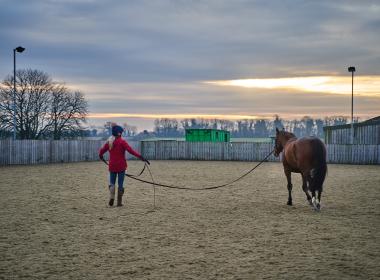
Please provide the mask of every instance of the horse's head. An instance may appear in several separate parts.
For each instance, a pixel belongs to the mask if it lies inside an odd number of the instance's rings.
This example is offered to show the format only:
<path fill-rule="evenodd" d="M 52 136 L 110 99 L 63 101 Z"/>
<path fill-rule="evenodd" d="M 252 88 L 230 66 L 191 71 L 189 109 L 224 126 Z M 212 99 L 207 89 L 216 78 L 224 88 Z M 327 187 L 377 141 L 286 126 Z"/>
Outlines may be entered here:
<path fill-rule="evenodd" d="M 277 158 L 279 155 L 283 150 L 289 139 L 293 139 L 297 137 L 292 133 L 282 130 L 281 132 L 277 127 L 276 129 L 276 134 L 275 143 L 274 154 Z"/>
<path fill-rule="evenodd" d="M 282 143 L 280 139 L 281 137 L 281 133 L 278 129 L 277 127 L 276 130 L 276 134 L 275 141 L 274 154 L 277 158 L 282 151 L 283 149 L 283 147 Z"/>

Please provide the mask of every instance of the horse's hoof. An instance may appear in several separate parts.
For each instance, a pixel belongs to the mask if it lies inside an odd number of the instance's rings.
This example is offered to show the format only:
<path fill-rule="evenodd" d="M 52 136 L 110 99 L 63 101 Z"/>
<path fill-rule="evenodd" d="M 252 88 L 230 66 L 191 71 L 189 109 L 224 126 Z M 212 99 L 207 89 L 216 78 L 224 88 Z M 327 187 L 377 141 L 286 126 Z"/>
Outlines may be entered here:
<path fill-rule="evenodd" d="M 313 196 L 311 203 L 312 201 L 312 206 L 314 210 L 319 212 L 320 210 L 320 206 L 321 208 L 319 200 L 314 197 Z"/>
<path fill-rule="evenodd" d="M 315 204 L 317 205 L 312 205 L 314 211 L 316 212 L 320 212 L 320 207 L 321 209 L 320 204 Z"/>
<path fill-rule="evenodd" d="M 290 200 L 289 202 L 288 200 L 287 205 L 292 206 L 292 202 Z"/>

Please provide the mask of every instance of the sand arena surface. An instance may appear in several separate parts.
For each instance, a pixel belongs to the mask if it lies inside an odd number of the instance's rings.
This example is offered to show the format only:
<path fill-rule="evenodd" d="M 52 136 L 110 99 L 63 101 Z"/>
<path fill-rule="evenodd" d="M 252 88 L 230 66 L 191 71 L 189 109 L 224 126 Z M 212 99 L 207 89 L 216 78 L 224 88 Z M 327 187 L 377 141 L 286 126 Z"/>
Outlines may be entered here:
<path fill-rule="evenodd" d="M 280 163 L 265 163 L 249 176 L 231 187 L 215 190 L 194 192 L 156 188 L 156 210 L 152 213 L 153 187 L 127 179 L 125 207 L 108 207 L 107 172 L 105 165 L 99 162 L 85 163 L 0 167 L 0 196 L 1 211 L 0 222 L 0 279 L 375 279 L 380 277 L 380 166 L 329 165 L 329 171 L 322 199 L 322 212 L 316 213 L 308 206 L 301 188 L 300 175 L 294 175 L 293 207 L 286 206 L 287 198 L 286 180 Z M 157 181 L 172 184 L 196 186 L 210 186 L 228 181 L 253 167 L 254 163 L 230 162 L 153 161 L 151 167 Z M 137 173 L 142 166 L 141 162 L 129 161 L 129 172 Z"/>

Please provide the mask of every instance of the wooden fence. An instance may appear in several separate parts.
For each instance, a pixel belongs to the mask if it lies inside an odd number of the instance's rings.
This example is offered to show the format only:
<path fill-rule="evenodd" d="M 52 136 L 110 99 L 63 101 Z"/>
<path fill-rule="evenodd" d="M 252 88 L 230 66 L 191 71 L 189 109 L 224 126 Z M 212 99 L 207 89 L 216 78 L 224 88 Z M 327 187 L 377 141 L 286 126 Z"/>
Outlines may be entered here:
<path fill-rule="evenodd" d="M 367 123 L 368 122 L 354 124 L 354 134 L 353 143 L 360 145 L 364 144 L 367 145 L 380 145 L 380 124 L 378 120 L 377 122 Z M 352 132 L 350 123 L 345 125 L 331 126 L 324 127 L 325 141 L 326 144 L 351 144 L 351 132 Z"/>
<path fill-rule="evenodd" d="M 356 144 L 358 145 L 340 144 L 327 144 L 327 159 L 328 163 L 335 163 L 358 164 L 380 164 L 380 145 L 364 145 Z"/>
<path fill-rule="evenodd" d="M 141 142 L 141 151 L 144 156 L 149 159 L 166 160 L 176 159 L 181 160 L 215 160 L 248 161 L 259 161 L 266 157 L 273 149 L 273 143 L 257 143 L 253 142 L 237 143 L 213 142 L 215 143 L 207 142 L 195 142 L 175 141 L 169 140 L 167 141 L 145 141 Z M 271 155 L 268 160 L 271 161 L 278 161 L 279 159 Z"/>
<path fill-rule="evenodd" d="M 53 163 L 68 162 L 94 161 L 99 159 L 98 154 L 99 148 L 106 142 L 102 140 L 18 140 L 14 141 L 10 140 L 0 140 L 0 165 L 27 164 Z M 128 142 L 132 147 L 139 150 L 139 142 Z M 105 158 L 107 158 L 107 152 Z M 128 157 L 132 157 L 129 154 Z"/>
<path fill-rule="evenodd" d="M 257 143 L 253 142 L 239 143 L 219 143 L 197 142 L 171 141 L 147 141 L 141 143 L 141 150 L 143 155 L 148 159 L 165 160 L 219 160 L 242 161 L 261 161 L 273 149 L 274 143 Z M 330 163 L 365 164 L 380 164 L 380 145 L 357 145 L 327 144 L 327 161 Z M 272 155 L 268 159 L 268 161 L 281 161 Z"/>
<path fill-rule="evenodd" d="M 238 143 L 219 143 L 197 142 L 173 141 L 144 141 L 142 142 L 128 142 L 135 149 L 141 152 L 144 157 L 155 160 L 215 160 L 238 161 L 261 161 L 273 148 L 273 143 L 256 143 L 252 142 Z M 53 163 L 87 161 L 94 161 L 98 160 L 98 150 L 105 141 L 95 140 L 18 140 L 14 141 L 10 140 L 0 140 L 0 165 L 27 164 Z M 328 144 L 327 149 L 328 153 L 327 157 L 329 163 L 377 164 L 380 164 L 380 145 L 358 145 Z M 272 155 L 268 159 L 268 161 L 280 161 Z M 127 154 L 129 159 L 134 157 Z"/>

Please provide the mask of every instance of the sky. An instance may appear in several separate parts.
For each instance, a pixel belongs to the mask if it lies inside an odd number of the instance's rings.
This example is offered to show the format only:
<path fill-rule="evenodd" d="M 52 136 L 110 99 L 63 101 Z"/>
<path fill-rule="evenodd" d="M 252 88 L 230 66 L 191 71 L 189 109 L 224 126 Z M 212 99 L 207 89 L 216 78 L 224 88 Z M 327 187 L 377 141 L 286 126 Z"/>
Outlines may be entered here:
<path fill-rule="evenodd" d="M 0 80 L 13 72 L 13 49 L 19 45 L 26 48 L 25 52 L 17 55 L 17 68 L 30 68 L 45 71 L 56 81 L 65 83 L 69 88 L 83 92 L 89 103 L 88 121 L 90 125 L 113 121 L 137 126 L 139 131 L 153 128 L 154 119 L 163 117 L 178 118 L 196 117 L 234 119 L 245 118 L 272 118 L 276 114 L 287 119 L 305 116 L 320 117 L 336 115 L 351 116 L 351 74 L 346 70 L 350 66 L 355 66 L 354 87 L 354 116 L 364 119 L 380 115 L 380 1 L 320 1 L 280 0 L 276 1 L 210 0 L 205 1 L 169 0 L 144 1 L 124 0 L 17 0 L 0 0 Z"/>

